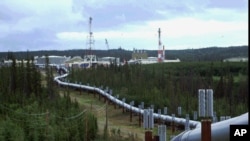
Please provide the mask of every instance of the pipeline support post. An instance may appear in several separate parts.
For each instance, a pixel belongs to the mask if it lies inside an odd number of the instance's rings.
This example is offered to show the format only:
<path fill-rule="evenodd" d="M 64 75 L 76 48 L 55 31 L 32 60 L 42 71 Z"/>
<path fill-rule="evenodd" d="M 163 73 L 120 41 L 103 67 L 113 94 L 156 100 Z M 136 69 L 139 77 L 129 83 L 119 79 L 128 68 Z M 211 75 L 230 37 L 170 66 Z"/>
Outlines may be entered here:
<path fill-rule="evenodd" d="M 198 99 L 199 105 L 199 115 L 202 119 L 201 120 L 201 141 L 211 141 L 211 119 L 213 116 L 213 90 L 211 89 L 206 89 L 208 90 L 203 89 L 199 89 L 198 91 L 199 95 L 199 101 Z"/>
<path fill-rule="evenodd" d="M 146 131 L 145 132 L 145 141 L 152 141 L 153 137 L 152 139 L 152 131 L 148 131 L 150 130 Z"/>
<path fill-rule="evenodd" d="M 202 141 L 211 141 L 211 120 L 209 119 L 205 119 L 201 120 L 201 125 L 202 123 L 201 130 L 201 137 Z"/>
<path fill-rule="evenodd" d="M 141 127 L 141 114 L 139 112 L 139 127 Z"/>
<path fill-rule="evenodd" d="M 130 122 L 132 122 L 132 109 L 130 107 Z"/>

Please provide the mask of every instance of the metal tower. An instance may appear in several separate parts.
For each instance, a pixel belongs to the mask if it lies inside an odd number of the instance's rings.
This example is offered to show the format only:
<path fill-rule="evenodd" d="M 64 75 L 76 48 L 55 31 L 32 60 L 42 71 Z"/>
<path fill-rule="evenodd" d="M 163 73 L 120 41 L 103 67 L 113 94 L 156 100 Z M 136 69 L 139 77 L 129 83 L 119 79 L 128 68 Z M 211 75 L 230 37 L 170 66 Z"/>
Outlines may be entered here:
<path fill-rule="evenodd" d="M 91 29 L 92 21 L 92 17 L 89 17 L 89 35 L 87 37 L 87 41 L 86 45 L 87 43 L 87 49 L 85 57 L 84 55 L 84 60 L 89 61 L 90 61 L 90 65 L 92 65 L 92 62 L 95 61 L 96 61 L 96 57 L 97 56 L 93 55 L 92 51 L 94 44 L 94 40 L 93 33 Z"/>
<path fill-rule="evenodd" d="M 159 51 L 161 46 L 161 41 L 160 36 L 161 38 L 161 31 L 159 27 L 158 31 L 158 35 L 159 43 L 158 41 L 159 45 L 158 43 L 159 47 Z"/>
<path fill-rule="evenodd" d="M 92 21 L 92 17 L 89 17 L 89 36 L 87 37 L 88 39 L 87 38 L 88 51 L 89 49 L 88 55 L 92 55 L 92 52 L 91 51 L 94 45 L 94 40 L 93 33 L 91 29 Z"/>
<path fill-rule="evenodd" d="M 158 40 L 159 38 L 158 45 L 158 62 L 162 62 L 163 61 L 162 57 L 163 59 L 163 50 L 161 48 L 161 31 L 159 27 L 158 34 Z"/>

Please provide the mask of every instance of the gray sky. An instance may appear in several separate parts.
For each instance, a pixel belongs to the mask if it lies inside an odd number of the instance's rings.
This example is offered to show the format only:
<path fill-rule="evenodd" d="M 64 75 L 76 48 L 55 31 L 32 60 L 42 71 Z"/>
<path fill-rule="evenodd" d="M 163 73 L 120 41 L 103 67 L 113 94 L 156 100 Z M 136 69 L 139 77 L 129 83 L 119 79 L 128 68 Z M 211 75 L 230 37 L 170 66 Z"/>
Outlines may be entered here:
<path fill-rule="evenodd" d="M 7 51 L 59 50 L 78 49 L 89 49 L 86 43 L 89 30 L 89 17 L 92 17 L 92 30 L 95 42 L 92 49 L 107 49 L 104 39 L 108 39 L 109 49 L 116 49 L 119 47 L 129 50 L 135 49 L 158 50 L 158 28 L 161 28 L 161 41 L 166 50 L 200 48 L 214 46 L 224 47 L 229 46 L 244 45 L 248 45 L 248 0 L 156 0 L 152 1 L 148 0 L 0 0 L 0 52 Z"/>

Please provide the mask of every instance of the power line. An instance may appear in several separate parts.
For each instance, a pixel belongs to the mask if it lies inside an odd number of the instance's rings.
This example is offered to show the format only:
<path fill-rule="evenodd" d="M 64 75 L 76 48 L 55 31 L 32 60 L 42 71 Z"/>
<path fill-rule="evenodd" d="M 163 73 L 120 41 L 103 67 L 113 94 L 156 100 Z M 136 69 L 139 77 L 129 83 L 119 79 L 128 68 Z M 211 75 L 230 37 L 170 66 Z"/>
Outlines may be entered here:
<path fill-rule="evenodd" d="M 41 113 L 30 113 L 18 112 L 11 109 L 5 106 L 1 105 L 0 104 L 0 108 L 1 106 L 2 108 L 7 110 L 21 115 L 32 116 L 43 116 L 47 114 L 49 114 L 49 112 Z"/>
<path fill-rule="evenodd" d="M 23 112 L 18 112 L 11 109 L 5 106 L 1 105 L 0 104 L 0 108 L 1 106 L 2 108 L 12 112 L 16 114 L 28 116 L 44 116 L 49 114 L 49 112 L 42 113 L 32 114 L 27 113 Z M 84 110 L 78 114 L 71 116 L 67 117 L 63 117 L 55 116 L 55 114 L 53 114 L 54 117 L 63 119 L 68 120 L 72 120 L 77 118 L 84 114 L 87 110 L 86 109 Z M 10 118 L 16 121 L 24 122 L 24 120 L 14 119 L 16 118 Z M 100 110 L 102 108 L 101 106 Z M 39 121 L 38 119 L 37 121 Z"/>
<path fill-rule="evenodd" d="M 87 111 L 86 109 L 84 110 L 80 113 L 76 115 L 68 117 L 63 117 L 55 116 L 55 117 L 63 119 L 70 120 L 75 119 L 79 117 Z"/>

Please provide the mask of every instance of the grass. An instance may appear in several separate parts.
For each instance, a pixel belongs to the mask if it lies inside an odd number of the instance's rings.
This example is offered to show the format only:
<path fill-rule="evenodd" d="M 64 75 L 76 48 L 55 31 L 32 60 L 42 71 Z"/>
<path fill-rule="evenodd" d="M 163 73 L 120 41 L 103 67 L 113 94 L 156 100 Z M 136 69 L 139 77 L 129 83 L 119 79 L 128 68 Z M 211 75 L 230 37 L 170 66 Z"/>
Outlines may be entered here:
<path fill-rule="evenodd" d="M 117 140 L 118 137 L 120 141 L 126 140 L 129 141 L 143 141 L 145 136 L 144 134 L 145 130 L 143 128 L 143 123 L 141 123 L 141 127 L 139 127 L 139 118 L 137 115 L 133 115 L 132 118 L 132 122 L 130 122 L 130 113 L 128 112 L 123 112 L 122 108 L 116 107 L 112 104 L 107 104 L 108 126 L 109 136 L 112 138 L 108 140 Z M 79 105 L 91 111 L 97 117 L 98 123 L 98 135 L 99 137 L 100 138 L 96 139 L 101 141 L 102 134 L 103 136 L 104 126 L 106 122 L 106 105 L 103 98 L 102 97 L 99 101 L 99 97 L 97 93 L 95 96 L 91 93 L 85 93 L 69 89 L 69 93 L 72 100 L 74 100 L 78 101 Z M 167 127 L 167 137 L 169 138 L 172 134 L 170 128 L 171 127 Z M 62 96 L 63 94 L 68 89 L 62 88 L 61 87 L 59 91 Z M 153 131 L 153 135 L 157 135 L 157 124 L 155 124 L 155 127 Z M 179 134 L 182 131 L 177 131 L 176 130 L 175 135 Z"/>
<path fill-rule="evenodd" d="M 140 127 L 139 126 L 138 120 L 138 116 L 133 116 L 133 120 L 131 123 L 129 120 L 129 113 L 123 113 L 122 108 L 118 108 L 118 107 L 115 109 L 114 105 L 109 104 L 111 105 L 107 105 L 108 123 L 109 134 L 110 136 L 114 136 L 114 134 L 112 134 L 112 130 L 120 130 L 120 138 L 127 138 L 133 134 L 138 137 L 136 141 L 143 141 L 144 135 L 144 129 Z M 106 105 L 102 97 L 100 101 L 97 94 L 95 97 L 91 92 L 91 94 L 85 93 L 82 92 L 81 95 L 79 91 L 75 91 L 69 90 L 70 96 L 72 100 L 77 100 L 80 106 L 89 110 L 97 117 L 98 121 L 98 127 L 99 129 L 98 134 L 101 138 L 104 130 L 104 126 L 106 122 Z M 62 96 L 65 90 L 61 89 L 60 93 Z"/>
<path fill-rule="evenodd" d="M 237 83 L 241 81 L 239 80 L 245 80 L 243 79 L 247 80 L 247 76 L 246 75 L 242 75 L 240 74 L 238 75 L 233 77 L 234 83 Z M 220 76 L 213 76 L 213 80 L 218 82 L 220 80 Z"/>

